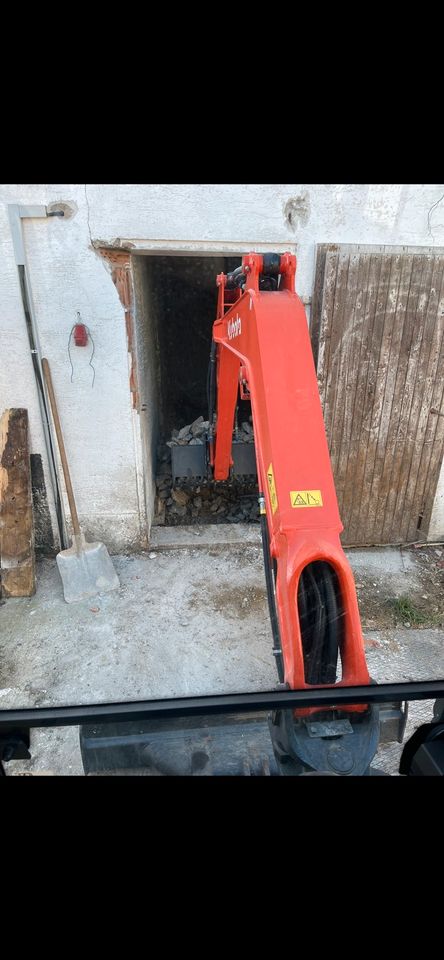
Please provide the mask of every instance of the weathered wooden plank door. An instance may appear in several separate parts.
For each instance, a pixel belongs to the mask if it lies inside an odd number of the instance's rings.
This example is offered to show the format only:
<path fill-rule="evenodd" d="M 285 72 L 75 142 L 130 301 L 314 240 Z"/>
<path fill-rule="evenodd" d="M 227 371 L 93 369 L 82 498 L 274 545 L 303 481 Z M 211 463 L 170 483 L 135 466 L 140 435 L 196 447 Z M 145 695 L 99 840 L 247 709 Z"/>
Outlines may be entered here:
<path fill-rule="evenodd" d="M 345 544 L 381 544 L 426 540 L 444 449 L 444 250 L 435 248 L 381 247 L 325 244 L 318 247 L 311 325 L 311 334 L 323 410 L 344 533 L 341 538 Z"/>

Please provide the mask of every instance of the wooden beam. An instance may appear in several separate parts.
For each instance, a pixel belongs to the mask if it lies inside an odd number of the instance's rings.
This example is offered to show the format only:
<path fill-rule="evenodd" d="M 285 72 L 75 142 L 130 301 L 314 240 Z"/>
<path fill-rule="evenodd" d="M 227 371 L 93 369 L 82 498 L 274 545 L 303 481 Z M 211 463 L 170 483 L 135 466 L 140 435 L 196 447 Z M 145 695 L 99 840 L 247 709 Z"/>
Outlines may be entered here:
<path fill-rule="evenodd" d="M 0 556 L 1 596 L 6 597 L 30 596 L 35 593 L 35 566 L 31 479 L 28 432 L 28 414 L 26 409 L 14 408 L 5 411 L 0 421 Z"/>

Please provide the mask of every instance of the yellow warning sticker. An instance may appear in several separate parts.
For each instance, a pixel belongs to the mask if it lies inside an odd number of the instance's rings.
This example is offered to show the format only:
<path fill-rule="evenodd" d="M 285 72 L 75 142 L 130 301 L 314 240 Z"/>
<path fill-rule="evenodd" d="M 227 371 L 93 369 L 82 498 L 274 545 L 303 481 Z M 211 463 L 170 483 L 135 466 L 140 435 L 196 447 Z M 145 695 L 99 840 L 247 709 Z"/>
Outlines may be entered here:
<path fill-rule="evenodd" d="M 320 490 L 303 490 L 301 491 L 291 491 L 290 494 L 291 506 L 295 508 L 312 507 L 323 507 L 322 495 Z"/>
<path fill-rule="evenodd" d="M 271 505 L 273 514 L 275 513 L 278 507 L 278 502 L 275 484 L 273 469 L 271 462 L 267 472 L 267 477 L 269 489 Z"/>

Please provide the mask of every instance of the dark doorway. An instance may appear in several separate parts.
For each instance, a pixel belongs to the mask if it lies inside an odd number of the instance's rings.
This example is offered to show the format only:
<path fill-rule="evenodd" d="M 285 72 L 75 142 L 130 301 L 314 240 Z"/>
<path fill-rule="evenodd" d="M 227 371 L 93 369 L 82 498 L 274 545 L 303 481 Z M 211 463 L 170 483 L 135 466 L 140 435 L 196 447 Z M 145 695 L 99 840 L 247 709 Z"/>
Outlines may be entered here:
<path fill-rule="evenodd" d="M 216 276 L 222 272 L 231 272 L 241 264 L 241 257 L 166 256 L 138 255 L 133 257 L 133 271 L 137 324 L 137 363 L 141 405 L 141 422 L 145 464 L 145 490 L 148 516 L 153 516 L 153 523 L 170 525 L 195 523 L 258 522 L 256 477 L 231 478 L 221 484 L 207 479 L 190 487 L 180 481 L 173 482 L 169 443 L 173 435 L 200 418 L 207 421 L 207 375 L 213 324 L 216 317 L 217 295 Z M 240 427 L 244 420 L 249 421 L 250 403 L 239 402 L 236 421 Z M 248 439 L 248 435 L 240 429 L 241 438 Z"/>
<path fill-rule="evenodd" d="M 140 268 L 146 273 L 146 284 L 150 291 L 148 308 L 152 314 L 148 328 L 155 333 L 157 342 L 159 406 L 159 439 L 162 443 L 170 437 L 171 431 L 193 421 L 201 415 L 206 416 L 206 381 L 213 323 L 216 317 L 217 295 L 216 277 L 218 273 L 230 271 L 240 264 L 241 258 L 171 256 L 148 256 L 138 259 Z"/>

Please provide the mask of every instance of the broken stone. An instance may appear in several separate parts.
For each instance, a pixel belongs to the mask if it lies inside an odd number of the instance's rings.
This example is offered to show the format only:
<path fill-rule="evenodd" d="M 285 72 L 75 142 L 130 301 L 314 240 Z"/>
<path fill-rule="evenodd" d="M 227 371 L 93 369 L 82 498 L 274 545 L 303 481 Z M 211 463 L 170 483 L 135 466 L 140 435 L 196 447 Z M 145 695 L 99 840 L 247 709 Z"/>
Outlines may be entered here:
<path fill-rule="evenodd" d="M 187 492 L 179 488 L 171 490 L 171 495 L 176 504 L 184 506 L 189 502 L 190 496 Z"/>
<path fill-rule="evenodd" d="M 171 513 L 181 517 L 185 517 L 187 514 L 187 509 L 185 505 L 181 505 L 177 503 L 173 503 L 172 507 L 171 508 Z"/>
<path fill-rule="evenodd" d="M 179 434 L 179 429 L 178 431 L 175 427 L 172 431 L 171 436 L 172 439 L 177 439 Z"/>
<path fill-rule="evenodd" d="M 171 441 L 167 441 L 167 446 L 170 448 L 177 445 L 177 444 L 176 440 L 169 440 Z"/>
<path fill-rule="evenodd" d="M 200 416 L 192 423 L 189 429 L 193 437 L 197 436 L 200 428 L 203 423 L 204 417 Z"/>
<path fill-rule="evenodd" d="M 203 445 L 203 440 L 199 438 L 195 437 L 194 437 L 190 440 L 189 445 Z"/>
<path fill-rule="evenodd" d="M 157 553 L 153 552 L 150 552 L 149 555 L 149 559 L 153 559 L 157 557 Z"/>
<path fill-rule="evenodd" d="M 208 431 L 209 425 L 209 421 L 204 421 L 196 427 L 194 429 L 192 432 L 194 437 L 202 437 Z"/>
<path fill-rule="evenodd" d="M 180 430 L 177 435 L 177 439 L 179 440 L 183 440 L 190 436 L 190 429 L 191 425 L 187 425 Z"/>

